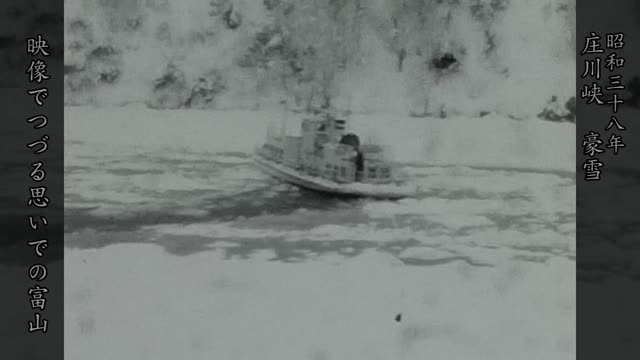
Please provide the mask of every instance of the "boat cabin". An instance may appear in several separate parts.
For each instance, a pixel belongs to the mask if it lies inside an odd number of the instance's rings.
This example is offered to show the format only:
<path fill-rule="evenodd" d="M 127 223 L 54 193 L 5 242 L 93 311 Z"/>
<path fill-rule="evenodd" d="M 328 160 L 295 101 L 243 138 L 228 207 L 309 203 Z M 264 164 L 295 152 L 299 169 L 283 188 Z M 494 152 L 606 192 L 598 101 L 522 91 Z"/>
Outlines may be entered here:
<path fill-rule="evenodd" d="M 358 135 L 351 133 L 345 133 L 346 121 L 336 118 L 329 114 L 321 114 L 302 121 L 300 136 L 284 135 L 270 137 L 260 151 L 261 155 L 270 160 L 274 161 L 312 176 L 317 176 L 340 183 L 360 182 L 364 183 L 381 184 L 393 182 L 391 164 L 386 160 L 384 150 L 381 146 L 372 144 L 361 144 Z"/>

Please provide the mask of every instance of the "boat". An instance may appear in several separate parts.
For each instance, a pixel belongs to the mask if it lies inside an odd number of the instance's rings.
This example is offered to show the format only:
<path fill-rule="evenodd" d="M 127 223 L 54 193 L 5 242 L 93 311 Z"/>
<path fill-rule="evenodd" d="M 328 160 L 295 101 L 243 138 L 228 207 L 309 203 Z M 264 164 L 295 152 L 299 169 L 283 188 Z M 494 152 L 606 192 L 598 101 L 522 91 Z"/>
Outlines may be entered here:
<path fill-rule="evenodd" d="M 282 128 L 279 134 L 275 134 L 271 129 L 268 130 L 265 143 L 254 151 L 254 161 L 258 167 L 268 175 L 301 188 L 331 195 L 350 197 L 363 197 L 381 199 L 399 199 L 414 196 L 418 189 L 411 185 L 401 176 L 397 167 L 387 158 L 385 149 L 379 145 L 371 143 L 361 143 L 359 136 L 346 130 L 347 121 L 336 117 L 330 112 L 320 112 L 306 117 L 302 119 L 299 135 L 290 135 Z"/>

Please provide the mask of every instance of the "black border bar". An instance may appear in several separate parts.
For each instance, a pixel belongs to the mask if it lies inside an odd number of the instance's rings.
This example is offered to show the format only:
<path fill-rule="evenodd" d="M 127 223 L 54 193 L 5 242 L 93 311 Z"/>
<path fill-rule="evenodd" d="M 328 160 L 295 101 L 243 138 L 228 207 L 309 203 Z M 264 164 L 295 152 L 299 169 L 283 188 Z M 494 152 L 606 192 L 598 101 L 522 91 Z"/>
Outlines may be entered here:
<path fill-rule="evenodd" d="M 620 0 L 609 2 L 590 0 L 577 0 L 576 69 L 577 87 L 576 148 L 577 162 L 576 175 L 577 195 L 576 229 L 577 253 L 577 359 L 640 359 L 640 319 L 638 308 L 640 301 L 640 191 L 640 67 L 640 3 L 635 0 Z"/>
<path fill-rule="evenodd" d="M 63 176 L 64 168 L 63 135 L 64 18 L 63 14 L 64 2 L 60 0 L 3 1 L 0 10 L 0 101 L 2 112 L 0 150 L 1 157 L 0 168 L 0 215 L 2 230 L 0 241 L 0 283 L 2 287 L 0 298 L 0 359 L 64 359 L 64 200 Z"/>

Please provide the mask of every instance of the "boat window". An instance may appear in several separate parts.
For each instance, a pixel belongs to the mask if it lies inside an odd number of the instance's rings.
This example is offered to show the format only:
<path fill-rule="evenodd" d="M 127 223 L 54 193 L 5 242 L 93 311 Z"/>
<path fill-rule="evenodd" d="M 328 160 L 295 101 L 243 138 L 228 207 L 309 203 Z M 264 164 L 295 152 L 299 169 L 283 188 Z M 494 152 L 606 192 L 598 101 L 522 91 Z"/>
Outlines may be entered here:
<path fill-rule="evenodd" d="M 340 167 L 340 174 L 342 177 L 346 177 L 346 171 L 345 167 Z"/>
<path fill-rule="evenodd" d="M 370 178 L 376 178 L 377 176 L 377 168 L 375 167 L 371 167 L 369 168 L 368 169 L 368 175 L 366 175 Z"/>
<path fill-rule="evenodd" d="M 380 169 L 380 177 L 383 178 L 389 178 L 390 176 L 390 169 L 386 167 L 384 167 Z"/>

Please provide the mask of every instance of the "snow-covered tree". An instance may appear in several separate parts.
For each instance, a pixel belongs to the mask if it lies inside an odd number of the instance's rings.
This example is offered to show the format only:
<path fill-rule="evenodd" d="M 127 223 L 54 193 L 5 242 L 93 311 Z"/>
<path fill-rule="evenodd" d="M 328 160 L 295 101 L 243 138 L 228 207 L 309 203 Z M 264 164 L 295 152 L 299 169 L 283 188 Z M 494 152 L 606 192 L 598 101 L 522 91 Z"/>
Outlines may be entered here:
<path fill-rule="evenodd" d="M 328 107 L 335 96 L 339 96 L 337 92 L 339 77 L 350 64 L 351 60 L 357 56 L 360 32 L 359 22 L 361 18 L 362 7 L 360 1 L 336 0 L 298 0 L 296 1 L 281 1 L 275 10 L 276 23 L 281 30 L 284 40 L 295 55 L 295 66 L 300 68 L 295 75 L 299 86 L 295 91 L 301 91 L 301 87 L 306 89 L 307 103 L 309 105 L 320 100 L 321 106 Z"/>

